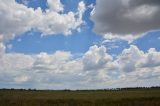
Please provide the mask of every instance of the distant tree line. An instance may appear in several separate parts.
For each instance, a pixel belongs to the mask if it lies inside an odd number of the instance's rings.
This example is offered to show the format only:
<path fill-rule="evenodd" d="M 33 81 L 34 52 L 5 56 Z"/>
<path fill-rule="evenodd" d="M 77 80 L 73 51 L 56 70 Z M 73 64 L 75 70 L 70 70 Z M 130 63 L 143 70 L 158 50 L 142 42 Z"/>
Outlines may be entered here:
<path fill-rule="evenodd" d="M 89 89 L 79 90 L 81 89 L 77 90 L 79 89 L 75 90 L 66 89 L 62 90 L 49 90 L 45 89 L 47 90 L 43 90 L 35 89 L 36 88 L 32 89 L 30 88 L 26 89 L 20 88 L 22 89 L 8 88 L 1 88 L 0 90 L 4 90 L 2 91 L 6 90 L 10 90 L 21 91 L 67 91 L 65 92 L 74 91 L 111 91 L 124 90 L 130 90 L 143 89 L 160 89 L 160 86 L 153 86 L 151 87 L 131 87 L 121 88 L 117 88 L 103 89 Z"/>

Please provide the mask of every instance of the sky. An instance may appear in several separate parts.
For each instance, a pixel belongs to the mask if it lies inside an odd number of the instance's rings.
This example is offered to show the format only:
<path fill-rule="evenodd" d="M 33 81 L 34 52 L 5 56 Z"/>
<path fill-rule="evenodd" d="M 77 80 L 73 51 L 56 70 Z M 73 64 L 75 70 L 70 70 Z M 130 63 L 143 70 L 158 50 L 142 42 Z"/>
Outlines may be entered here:
<path fill-rule="evenodd" d="M 160 0 L 3 0 L 0 4 L 0 88 L 21 88 L 52 89 L 98 89 L 126 87 L 141 87 L 160 86 L 160 20 Z"/>

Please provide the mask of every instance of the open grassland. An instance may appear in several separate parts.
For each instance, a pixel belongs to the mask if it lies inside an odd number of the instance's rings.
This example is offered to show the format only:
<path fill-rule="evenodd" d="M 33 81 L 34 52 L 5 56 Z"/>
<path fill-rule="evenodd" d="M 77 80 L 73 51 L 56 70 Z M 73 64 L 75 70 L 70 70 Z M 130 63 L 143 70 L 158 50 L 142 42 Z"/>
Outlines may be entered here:
<path fill-rule="evenodd" d="M 96 91 L 29 91 L 11 90 L 0 90 L 0 106 L 160 106 L 160 89 L 133 89 L 131 90 L 120 90 L 102 91 L 104 90 Z"/>

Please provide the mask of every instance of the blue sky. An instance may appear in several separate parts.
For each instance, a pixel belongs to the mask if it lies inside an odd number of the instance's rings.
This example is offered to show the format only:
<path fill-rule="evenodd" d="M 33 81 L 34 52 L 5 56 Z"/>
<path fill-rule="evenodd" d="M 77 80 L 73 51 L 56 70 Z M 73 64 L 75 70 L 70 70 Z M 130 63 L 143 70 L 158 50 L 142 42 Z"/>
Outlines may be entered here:
<path fill-rule="evenodd" d="M 85 53 L 89 48 L 91 46 L 95 44 L 99 44 L 99 42 L 101 42 L 105 39 L 99 34 L 97 34 L 93 32 L 93 27 L 94 23 L 90 20 L 90 12 L 93 10 L 89 8 L 90 9 L 87 9 L 83 16 L 85 23 L 82 27 L 82 28 L 81 32 L 73 31 L 75 32 L 68 36 L 67 37 L 62 34 L 57 34 L 53 36 L 46 36 L 42 37 L 41 34 L 43 33 L 36 31 L 32 30 L 21 34 L 12 40 L 6 43 L 12 45 L 12 49 L 7 49 L 8 52 L 17 52 L 29 54 L 33 54 L 43 52 L 51 53 L 56 51 L 59 50 L 66 51 L 70 51 L 73 53 Z M 133 41 L 133 44 L 138 46 L 141 50 L 146 51 L 150 48 L 155 48 L 160 51 L 160 44 L 159 46 L 160 37 L 160 33 L 158 30 L 157 32 L 153 32 L 145 34 L 146 35 Z M 123 49 L 129 47 L 129 45 L 127 41 L 119 40 L 116 41 L 105 44 L 105 46 L 110 48 L 112 48 L 107 51 L 111 54 L 117 54 L 121 53 Z M 76 11 L 76 8 L 80 0 L 61 0 L 64 5 L 65 12 L 72 11 Z M 35 9 L 39 7 L 40 7 L 44 10 L 48 7 L 46 1 L 47 0 L 29 0 L 27 6 Z M 83 2 L 87 5 L 95 4 L 95 0 L 86 1 L 88 0 Z M 17 0 L 18 3 L 22 3 L 24 4 L 23 0 Z M 118 48 L 111 47 L 114 45 L 118 46 Z"/>
<path fill-rule="evenodd" d="M 62 34 L 57 34 L 53 36 L 48 36 L 42 37 L 41 34 L 42 34 L 41 32 L 33 31 L 29 31 L 22 34 L 18 36 L 14 39 L 6 43 L 14 45 L 12 46 L 14 47 L 10 50 L 7 51 L 10 52 L 16 52 L 27 53 L 32 54 L 42 52 L 44 51 L 45 52 L 51 53 L 56 51 L 57 50 L 71 51 L 73 53 L 83 53 L 87 51 L 91 45 L 94 45 L 94 43 L 98 42 L 103 40 L 103 38 L 97 34 L 92 31 L 93 26 L 93 22 L 91 22 L 90 18 L 89 20 L 91 9 L 87 9 L 87 10 L 84 14 L 83 20 L 84 18 L 85 23 L 82 27 L 82 31 L 81 32 L 73 31 L 75 32 L 68 36 L 67 37 Z M 79 0 L 63 0 L 62 3 L 64 3 L 65 12 L 72 11 L 76 11 Z M 40 7 L 45 10 L 47 7 L 46 1 L 44 0 L 31 0 L 30 2 L 29 0 L 28 7 L 30 7 L 35 8 Z M 91 5 L 89 4 L 96 2 L 94 1 L 85 1 L 86 5 Z M 16 0 L 20 3 L 23 3 L 22 0 Z M 22 40 L 19 42 L 20 38 Z M 33 43 L 30 43 L 31 42 Z"/>
<path fill-rule="evenodd" d="M 41 32 L 36 31 L 32 30 L 21 34 L 12 40 L 11 40 L 6 44 L 11 44 L 13 48 L 6 50 L 9 52 L 16 52 L 29 54 L 33 54 L 43 52 L 51 53 L 56 51 L 59 50 L 66 51 L 70 51 L 73 53 L 85 53 L 89 48 L 91 46 L 95 44 L 99 44 L 105 39 L 99 34 L 95 34 L 97 33 L 93 32 L 93 27 L 94 23 L 90 20 L 90 12 L 93 10 L 89 7 L 84 14 L 83 17 L 83 21 L 84 19 L 85 23 L 82 27 L 81 32 L 73 31 L 75 32 L 68 36 L 67 37 L 62 34 L 56 34 L 53 36 L 46 36 L 42 37 Z M 133 41 L 131 44 L 137 45 L 141 50 L 146 51 L 150 48 L 156 48 L 159 52 L 160 48 L 159 42 L 160 40 L 160 32 L 158 31 L 156 32 L 151 32 L 144 35 L 144 36 Z M 111 54 L 117 54 L 121 53 L 123 49 L 129 47 L 128 41 L 118 40 L 117 41 L 106 43 L 105 46 L 111 48 L 107 51 Z M 61 1 L 64 5 L 64 12 L 72 11 L 76 11 L 78 3 L 81 0 L 63 0 Z M 27 6 L 35 9 L 39 7 L 41 7 L 44 11 L 47 7 L 48 8 L 46 0 L 29 0 Z M 88 6 L 92 4 L 95 4 L 95 0 L 86 1 L 88 0 L 85 1 L 85 4 Z M 18 3 L 20 3 L 24 4 L 23 0 L 17 0 Z M 111 47 L 113 46 L 118 46 L 117 48 Z"/>
<path fill-rule="evenodd" d="M 159 71 L 157 71 L 160 67 L 160 61 L 158 60 L 160 55 L 160 30 L 159 32 L 160 25 L 156 25 L 154 24 L 158 16 L 154 15 L 159 13 L 160 8 L 152 6 L 143 0 L 143 3 L 135 6 L 133 11 L 127 7 L 130 12 L 126 11 L 122 11 L 126 21 L 122 23 L 124 20 L 122 16 L 115 17 L 114 10 L 116 8 L 111 0 L 102 1 L 98 0 L 50 0 L 50 2 L 46 0 L 12 0 L 12 2 L 3 2 L 2 5 L 11 5 L 10 9 L 6 7 L 1 7 L 0 11 L 5 10 L 4 15 L 0 15 L 3 19 L 0 21 L 3 25 L 0 28 L 0 56 L 2 55 L 0 72 L 4 73 L 0 76 L 2 87 L 10 87 L 25 88 L 30 87 L 44 89 L 50 87 L 52 90 L 54 85 L 55 89 L 64 88 L 76 89 L 80 88 L 84 89 L 89 88 L 123 87 L 130 86 L 140 86 L 138 82 L 142 82 L 142 86 L 148 86 L 159 85 L 160 75 Z M 151 13 L 153 19 L 148 19 L 144 13 L 136 10 L 147 5 L 149 9 L 153 7 L 153 14 Z M 127 81 L 127 79 L 132 79 L 133 81 L 139 78 L 142 79 L 142 76 L 148 79 L 137 82 L 131 84 L 132 81 Z M 36 78 L 42 79 L 38 83 L 32 75 L 36 75 Z M 112 7 L 105 7 L 105 3 L 114 6 Z M 117 8 L 119 5 L 119 10 L 124 7 L 117 3 Z M 76 79 L 73 83 L 69 83 L 71 79 Z M 145 82 L 148 80 L 151 81 L 149 85 Z M 8 80 L 2 77 L 4 74 Z M 75 20 L 72 24 L 71 18 Z M 120 86 L 121 81 L 125 83 Z M 154 76 L 155 72 L 159 75 Z M 91 83 L 96 84 L 93 87 Z M 152 60 L 152 64 L 148 62 Z M 12 68 L 14 72 L 10 72 Z M 115 11 L 118 15 L 118 10 Z M 6 72 L 1 71 L 3 70 L 7 70 Z M 8 16 L 15 16 L 11 18 Z M 132 38 L 130 40 L 126 37 Z M 103 83 L 96 83 L 100 81 Z M 54 17 L 58 17 L 55 20 Z M 7 63 L 9 66 L 7 69 Z M 103 85 L 107 83 L 107 86 Z M 65 20 L 69 22 L 68 24 Z"/>

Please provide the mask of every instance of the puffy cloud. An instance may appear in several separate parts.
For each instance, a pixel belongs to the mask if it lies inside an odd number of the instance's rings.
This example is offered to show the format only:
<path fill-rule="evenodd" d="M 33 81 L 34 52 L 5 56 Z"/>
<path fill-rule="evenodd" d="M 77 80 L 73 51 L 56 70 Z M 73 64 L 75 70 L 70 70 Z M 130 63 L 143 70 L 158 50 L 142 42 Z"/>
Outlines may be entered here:
<path fill-rule="evenodd" d="M 143 59 L 141 59 L 140 63 L 139 61 L 139 66 L 142 67 L 153 67 L 160 66 L 160 52 L 157 51 L 153 48 L 152 48 L 147 51 L 149 52 L 145 54 Z"/>
<path fill-rule="evenodd" d="M 92 82 L 96 83 L 98 81 L 105 81 L 107 77 L 107 74 L 104 69 L 105 65 L 112 59 L 106 52 L 106 48 L 104 47 L 93 46 L 83 56 L 79 58 L 75 58 L 74 55 L 69 52 L 60 51 L 56 51 L 56 52 L 52 54 L 42 53 L 34 55 L 28 55 L 16 53 L 4 53 L 0 59 L 0 77 L 1 81 L 17 86 L 21 86 L 24 87 L 24 84 L 28 84 L 29 82 L 30 87 L 39 87 L 41 84 L 40 88 L 46 88 L 56 86 L 58 90 L 60 88 L 64 88 L 68 87 L 73 89 L 75 87 L 80 88 L 95 87 L 91 85 L 89 87 L 88 84 Z M 94 65 L 95 70 L 97 70 L 98 71 L 88 71 L 90 67 L 90 70 L 94 67 L 89 66 L 87 65 Z M 96 62 L 92 59 L 91 61 L 89 57 L 95 58 Z M 93 64 L 91 64 L 85 63 L 84 61 L 88 61 Z M 103 85 L 104 82 L 100 83 Z M 93 56 L 89 56 L 93 54 Z"/>
<path fill-rule="evenodd" d="M 60 0 L 47 0 L 49 6 L 51 10 L 58 12 L 63 12 L 63 3 L 62 5 Z"/>
<path fill-rule="evenodd" d="M 160 28 L 160 20 L 159 22 L 160 14 L 160 4 L 159 0 L 115 0 L 97 0 L 96 3 L 95 7 L 92 12 L 91 14 L 91 18 L 95 25 L 94 27 L 94 31 L 101 34 L 105 34 L 112 33 L 112 35 L 117 35 L 120 37 L 132 35 L 134 37 L 133 38 L 143 34 L 143 33 L 154 30 L 159 30 Z"/>
<path fill-rule="evenodd" d="M 0 79 L 2 82 L 1 81 L 2 86 L 1 87 L 5 86 L 3 85 L 9 86 L 10 84 L 13 85 L 20 84 L 24 82 L 25 83 L 27 83 L 30 79 L 30 77 L 33 77 L 31 72 L 31 75 L 29 72 L 32 68 L 34 61 L 34 60 L 31 55 L 27 55 L 15 53 L 3 53 L 0 57 Z"/>
<path fill-rule="evenodd" d="M 116 85 L 116 87 L 129 87 L 146 86 L 153 86 L 158 85 L 159 87 L 159 80 L 160 73 L 159 69 L 160 67 L 159 60 L 158 58 L 160 57 L 159 54 L 160 52 L 159 52 L 152 48 L 153 49 L 148 50 L 146 53 L 138 49 L 135 45 L 131 45 L 130 48 L 126 49 L 124 49 L 121 55 L 119 55 L 115 61 L 118 67 L 117 69 L 120 71 L 120 75 L 118 76 L 118 80 L 115 80 L 111 83 L 115 84 L 112 86 Z"/>
<path fill-rule="evenodd" d="M 18 34 L 24 32 L 28 30 L 30 30 L 31 27 L 35 20 L 34 17 L 35 19 L 34 15 L 35 13 L 33 9 L 25 7 L 24 5 L 18 4 L 13 0 L 8 1 L 8 0 L 6 1 L 2 1 L 0 5 L 0 19 L 1 17 L 0 24 L 1 22 L 0 27 L 0 40 L 3 41 L 1 40 L 6 40 L 14 38 L 15 34 Z"/>
<path fill-rule="evenodd" d="M 50 55 L 46 53 L 41 53 L 36 56 L 36 61 L 37 59 L 36 63 L 38 63 L 42 64 L 40 63 L 45 64 L 49 64 L 53 62 L 56 62 L 57 60 L 61 61 L 65 61 L 69 60 L 70 57 L 71 59 L 71 54 L 68 52 L 56 51 L 55 53 Z"/>
<path fill-rule="evenodd" d="M 45 88 L 47 88 L 46 85 L 57 85 L 55 84 L 61 85 L 61 87 L 72 80 L 75 79 L 75 81 L 74 83 L 78 82 L 84 79 L 83 76 L 82 74 L 81 76 L 82 66 L 83 68 L 82 63 L 80 59 L 74 59 L 72 54 L 71 54 L 68 52 L 58 51 L 52 54 L 42 53 L 34 55 L 27 55 L 15 53 L 4 53 L 0 59 L 0 77 L 1 81 L 15 85 L 20 85 L 24 88 L 23 84 L 25 84 L 29 83 L 30 87 L 32 87 L 32 83 L 35 87 L 40 86 L 35 84 L 42 84 L 44 84 Z M 2 84 L 1 88 L 3 86 Z M 42 86 L 41 86 L 42 88 L 44 87 Z"/>
<path fill-rule="evenodd" d="M 71 61 L 72 55 L 68 52 L 56 51 L 58 52 L 56 52 L 53 54 L 41 53 L 35 56 L 34 55 L 35 60 L 33 68 L 35 70 L 38 72 L 42 72 L 43 71 L 48 70 L 54 73 L 61 73 L 65 72 L 64 73 L 68 71 L 68 73 L 72 71 L 73 71 L 71 67 L 71 63 L 72 65 L 76 65 L 77 67 L 77 65 L 76 61 L 72 60 L 74 61 Z M 75 69 L 74 67 L 73 69 Z"/>
<path fill-rule="evenodd" d="M 64 51 L 57 51 L 51 54 L 44 53 L 29 55 L 18 53 L 6 53 L 5 51 L 1 54 L 0 63 L 0 73 L 1 87 L 6 87 L 5 84 L 6 82 L 9 87 L 27 87 L 43 89 L 62 89 L 66 88 L 75 89 L 81 89 L 114 87 L 137 86 L 139 81 L 140 85 L 149 86 L 153 86 L 151 85 L 144 82 L 153 82 L 153 85 L 158 84 L 160 74 L 159 70 L 160 66 L 159 62 L 160 52 L 153 49 L 147 50 L 149 51 L 145 53 L 137 48 L 136 46 L 132 45 L 127 49 L 124 49 L 122 53 L 118 57 L 113 59 L 112 56 L 107 53 L 106 47 L 102 46 L 97 46 L 95 45 L 90 47 L 88 51 L 82 55 L 82 57 L 75 58 L 74 54 Z M 3 45 L 1 45 L 2 50 L 5 50 Z"/>
<path fill-rule="evenodd" d="M 79 29 L 79 28 L 83 22 L 82 18 L 83 14 L 85 11 L 85 6 L 84 2 L 81 1 L 77 9 L 77 12 L 73 12 L 71 11 L 67 13 L 63 13 L 63 6 L 60 1 L 61 0 L 48 0 L 49 9 L 46 9 L 46 12 L 44 12 L 39 8 L 35 10 L 33 8 L 29 8 L 22 4 L 18 4 L 15 0 L 11 0 L 9 1 L 2 1 L 0 5 L 0 19 L 1 17 L 0 24 L 0 40 L 1 42 L 7 40 L 13 39 L 16 36 L 32 29 L 36 29 L 42 32 L 44 34 L 42 35 L 47 35 L 63 33 L 63 34 L 68 35 L 72 33 L 72 30 L 75 30 Z"/>
<path fill-rule="evenodd" d="M 1 72 L 3 70 L 7 71 L 11 71 L 15 72 L 13 71 L 18 71 L 32 68 L 33 62 L 34 64 L 34 59 L 31 57 L 33 56 L 21 54 L 15 53 L 6 53 L 2 55 L 0 61 L 1 66 L 0 68 Z"/>
<path fill-rule="evenodd" d="M 160 76 L 159 68 L 160 68 L 159 66 L 155 67 L 151 67 L 141 68 L 138 72 L 138 70 L 134 73 L 136 73 L 136 78 L 140 80 L 154 78 L 156 78 Z"/>
<path fill-rule="evenodd" d="M 105 66 L 107 63 L 108 61 L 109 63 L 112 59 L 112 57 L 106 53 L 106 48 L 103 46 L 99 47 L 95 45 L 91 47 L 90 46 L 89 51 L 86 52 L 83 57 L 84 70 L 97 70 L 97 68 L 101 68 Z"/>
<path fill-rule="evenodd" d="M 131 45 L 130 48 L 126 49 L 124 49 L 121 55 L 119 55 L 115 61 L 116 61 L 118 65 L 120 70 L 124 72 L 134 73 L 134 72 L 138 73 L 145 72 L 155 72 L 152 70 L 156 69 L 157 70 L 160 66 L 160 62 L 159 60 L 160 56 L 160 52 L 157 51 L 153 48 L 149 49 L 148 52 L 145 53 L 137 48 L 135 45 Z"/>
<path fill-rule="evenodd" d="M 135 71 L 137 67 L 136 67 L 139 60 L 141 60 L 144 54 L 142 50 L 141 52 L 136 46 L 132 45 L 131 44 L 130 48 L 123 50 L 122 54 L 118 56 L 117 62 L 118 62 L 120 70 L 124 71 L 125 72 L 130 72 Z"/>

